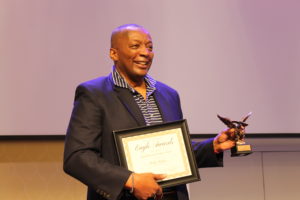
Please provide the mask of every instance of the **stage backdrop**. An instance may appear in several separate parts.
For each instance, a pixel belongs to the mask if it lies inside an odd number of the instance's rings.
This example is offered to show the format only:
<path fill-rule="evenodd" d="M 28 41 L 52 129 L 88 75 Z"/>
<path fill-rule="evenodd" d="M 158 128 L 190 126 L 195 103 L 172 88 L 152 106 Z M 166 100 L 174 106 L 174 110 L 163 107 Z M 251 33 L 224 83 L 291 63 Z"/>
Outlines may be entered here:
<path fill-rule="evenodd" d="M 111 71 L 112 63 L 108 56 L 110 33 L 117 26 L 127 23 L 136 23 L 142 25 L 151 32 L 154 43 L 155 58 L 150 74 L 158 80 L 163 81 L 180 92 L 184 116 L 188 121 L 191 133 L 216 133 L 225 126 L 216 118 L 217 113 L 238 120 L 252 110 L 253 114 L 249 121 L 248 133 L 300 133 L 300 22 L 300 1 L 296 0 L 255 0 L 249 1 L 233 0 L 229 1 L 191 0 L 180 1 L 168 0 L 129 0 L 123 1 L 85 0 L 0 0 L 0 135 L 64 135 L 72 108 L 75 88 L 81 82 L 101 76 L 105 76 Z"/>

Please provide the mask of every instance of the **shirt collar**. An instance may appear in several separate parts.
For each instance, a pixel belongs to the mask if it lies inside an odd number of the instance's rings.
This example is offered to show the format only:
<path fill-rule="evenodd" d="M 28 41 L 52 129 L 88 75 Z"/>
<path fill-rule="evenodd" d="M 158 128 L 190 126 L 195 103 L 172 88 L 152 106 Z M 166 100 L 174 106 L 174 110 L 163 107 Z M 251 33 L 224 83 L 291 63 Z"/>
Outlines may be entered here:
<path fill-rule="evenodd" d="M 116 85 L 116 86 L 129 89 L 132 93 L 136 93 L 136 92 L 126 81 L 120 74 L 118 71 L 117 71 L 115 66 L 113 66 L 113 70 L 112 75 L 114 85 Z M 156 80 L 151 77 L 151 76 L 147 74 L 144 78 L 147 86 L 147 94 L 148 92 L 152 93 L 156 88 L 155 86 L 156 84 Z"/>

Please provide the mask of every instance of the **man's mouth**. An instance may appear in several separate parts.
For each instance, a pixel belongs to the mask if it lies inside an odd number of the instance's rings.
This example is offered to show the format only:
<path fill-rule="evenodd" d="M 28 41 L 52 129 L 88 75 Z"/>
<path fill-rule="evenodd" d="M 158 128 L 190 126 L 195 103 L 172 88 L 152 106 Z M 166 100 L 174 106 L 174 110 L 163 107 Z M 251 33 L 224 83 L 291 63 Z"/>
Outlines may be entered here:
<path fill-rule="evenodd" d="M 150 62 L 148 61 L 134 61 L 134 63 L 142 67 L 144 67 L 148 66 Z"/>

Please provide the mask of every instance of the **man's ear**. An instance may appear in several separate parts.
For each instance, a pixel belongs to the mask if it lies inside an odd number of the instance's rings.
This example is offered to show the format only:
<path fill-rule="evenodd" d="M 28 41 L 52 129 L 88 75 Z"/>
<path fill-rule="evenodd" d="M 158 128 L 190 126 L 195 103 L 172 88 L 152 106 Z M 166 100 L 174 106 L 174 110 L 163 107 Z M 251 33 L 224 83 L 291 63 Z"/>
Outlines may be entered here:
<path fill-rule="evenodd" d="M 110 58 L 114 61 L 118 61 L 119 57 L 118 59 L 118 54 L 116 49 L 114 48 L 110 48 Z"/>

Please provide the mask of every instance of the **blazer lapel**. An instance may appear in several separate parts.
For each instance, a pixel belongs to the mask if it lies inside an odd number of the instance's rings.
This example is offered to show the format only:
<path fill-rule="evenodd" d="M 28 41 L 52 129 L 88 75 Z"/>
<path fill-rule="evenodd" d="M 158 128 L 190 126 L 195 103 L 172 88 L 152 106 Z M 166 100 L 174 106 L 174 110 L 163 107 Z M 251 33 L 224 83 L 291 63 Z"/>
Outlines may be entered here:
<path fill-rule="evenodd" d="M 160 110 L 163 121 L 163 122 L 167 122 L 172 121 L 173 118 L 172 113 L 170 109 L 169 103 L 160 91 L 156 90 L 154 93 L 154 96 L 159 109 Z"/>
<path fill-rule="evenodd" d="M 131 115 L 136 121 L 139 126 L 145 126 L 146 124 L 143 115 L 134 99 L 132 94 L 131 93 L 128 89 L 124 88 L 116 87 L 115 85 L 114 89 L 116 92 L 118 97 L 123 104 Z"/>

